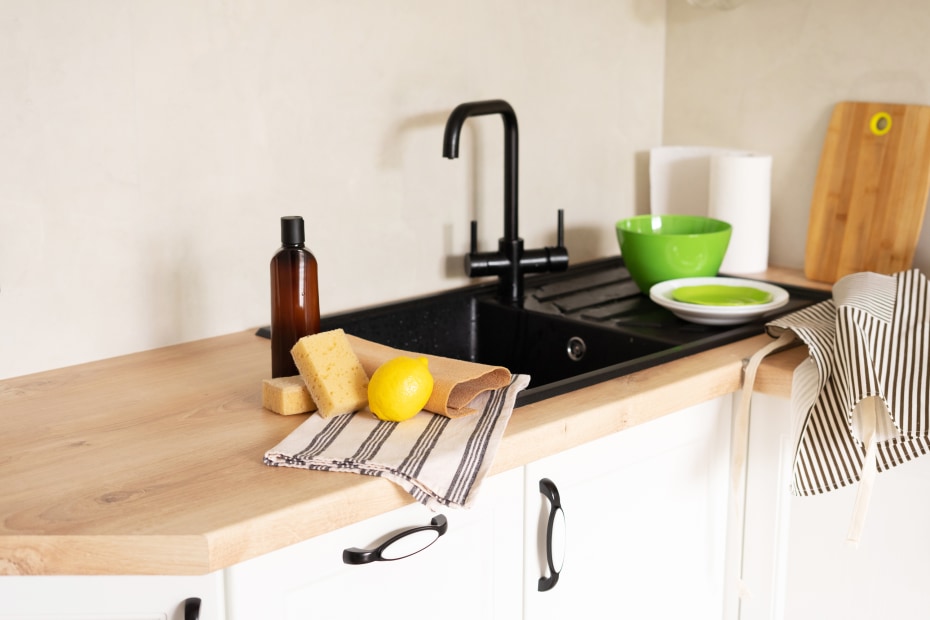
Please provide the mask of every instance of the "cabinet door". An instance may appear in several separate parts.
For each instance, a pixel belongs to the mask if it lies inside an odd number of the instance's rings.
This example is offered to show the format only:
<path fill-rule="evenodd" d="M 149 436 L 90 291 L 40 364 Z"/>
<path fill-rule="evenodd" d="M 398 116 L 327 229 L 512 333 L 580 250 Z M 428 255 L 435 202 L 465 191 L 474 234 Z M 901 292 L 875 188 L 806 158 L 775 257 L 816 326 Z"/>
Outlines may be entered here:
<path fill-rule="evenodd" d="M 659 419 L 533 463 L 526 467 L 525 618 L 533 620 L 544 618 L 635 618 L 639 620 L 679 618 L 719 620 L 723 616 L 731 397 L 724 397 Z M 557 584 L 551 590 L 538 592 L 539 577 L 548 573 L 545 549 L 550 503 L 539 491 L 539 479 L 550 479 L 557 487 L 566 525 L 564 564 Z"/>
<path fill-rule="evenodd" d="M 222 572 L 200 576 L 0 576 L 0 620 L 184 620 L 188 617 L 197 617 L 201 620 L 223 620 L 225 616 Z M 186 601 L 190 598 L 200 599 L 199 615 L 185 614 Z"/>
<path fill-rule="evenodd" d="M 930 614 L 926 610 L 927 585 L 930 581 L 930 529 L 926 526 L 930 519 L 930 459 L 927 455 L 878 474 L 858 548 L 845 541 L 853 513 L 858 484 L 819 495 L 799 497 L 790 493 L 795 446 L 789 400 L 754 393 L 750 440 L 743 580 L 751 595 L 740 604 L 740 620 L 763 620 L 841 618 L 845 620 L 863 620 L 877 618 L 927 618 Z"/>
<path fill-rule="evenodd" d="M 418 503 L 248 561 L 227 569 L 227 612 L 230 620 L 254 620 L 261 617 L 282 620 L 350 620 L 356 618 L 456 619 L 495 618 L 510 620 L 520 617 L 522 604 L 523 486 L 522 468 L 486 479 L 473 509 L 442 511 L 448 522 L 448 531 L 420 553 L 396 560 L 349 566 L 342 561 L 344 548 L 374 548 L 403 529 L 426 525 L 437 515 Z"/>

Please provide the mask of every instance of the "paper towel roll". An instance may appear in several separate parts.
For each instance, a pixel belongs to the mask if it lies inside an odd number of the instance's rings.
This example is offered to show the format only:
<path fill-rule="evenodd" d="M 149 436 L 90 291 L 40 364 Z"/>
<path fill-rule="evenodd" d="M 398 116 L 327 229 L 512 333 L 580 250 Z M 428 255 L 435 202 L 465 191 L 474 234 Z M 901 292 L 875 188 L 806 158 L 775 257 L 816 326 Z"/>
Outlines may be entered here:
<path fill-rule="evenodd" d="M 708 216 L 729 222 L 733 228 L 731 240 L 720 271 L 727 274 L 756 273 L 767 270 L 769 245 L 772 157 L 766 154 L 742 153 L 715 154 L 711 158 L 708 191 Z"/>

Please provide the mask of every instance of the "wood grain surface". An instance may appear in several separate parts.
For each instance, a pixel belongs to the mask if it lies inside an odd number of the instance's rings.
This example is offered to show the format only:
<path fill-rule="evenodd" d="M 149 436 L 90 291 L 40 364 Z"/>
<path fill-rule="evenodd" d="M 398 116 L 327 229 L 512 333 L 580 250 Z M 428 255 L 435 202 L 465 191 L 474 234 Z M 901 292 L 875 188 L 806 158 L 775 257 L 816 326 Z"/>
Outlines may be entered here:
<path fill-rule="evenodd" d="M 261 380 L 270 374 L 270 342 L 248 331 L 0 381 L 0 574 L 205 574 L 413 502 L 410 496 L 389 481 L 367 476 L 264 466 L 263 455 L 305 419 L 305 415 L 281 416 L 261 408 Z M 491 471 L 501 472 L 738 389 L 743 361 L 770 339 L 760 336 L 523 407 L 514 411 Z M 757 390 L 786 396 L 797 352 L 785 364 L 780 353 L 764 365 L 756 383 Z"/>
<path fill-rule="evenodd" d="M 911 267 L 930 189 L 930 106 L 861 102 L 840 102 L 833 110 L 820 159 L 811 206 L 805 260 L 805 276 L 812 280 L 831 283 L 848 274 L 863 271 L 891 274 Z"/>

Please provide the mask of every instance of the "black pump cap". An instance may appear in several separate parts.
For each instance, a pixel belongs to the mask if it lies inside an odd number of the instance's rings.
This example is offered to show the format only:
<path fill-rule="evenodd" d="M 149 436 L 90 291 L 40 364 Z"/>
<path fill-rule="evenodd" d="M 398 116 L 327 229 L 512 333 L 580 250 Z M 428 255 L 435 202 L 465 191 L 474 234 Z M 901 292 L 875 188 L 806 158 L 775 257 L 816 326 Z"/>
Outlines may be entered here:
<path fill-rule="evenodd" d="M 281 240 L 284 245 L 296 245 L 303 244 L 305 240 L 304 223 L 302 216 L 285 216 L 281 218 Z"/>

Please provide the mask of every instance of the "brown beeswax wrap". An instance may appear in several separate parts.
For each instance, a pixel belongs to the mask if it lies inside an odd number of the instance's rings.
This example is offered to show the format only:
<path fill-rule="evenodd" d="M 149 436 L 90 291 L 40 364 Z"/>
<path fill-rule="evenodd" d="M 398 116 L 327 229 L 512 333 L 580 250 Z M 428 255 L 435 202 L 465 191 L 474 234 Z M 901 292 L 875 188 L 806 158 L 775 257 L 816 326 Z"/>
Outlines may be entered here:
<path fill-rule="evenodd" d="M 457 418 L 477 413 L 477 410 L 468 406 L 477 395 L 485 391 L 498 389 L 508 386 L 511 380 L 511 372 L 504 367 L 487 365 L 406 351 L 383 345 L 347 334 L 351 346 L 369 377 L 385 362 L 399 356 L 405 356 L 413 358 L 427 357 L 429 370 L 435 380 L 432 394 L 424 409 L 451 418 Z"/>

